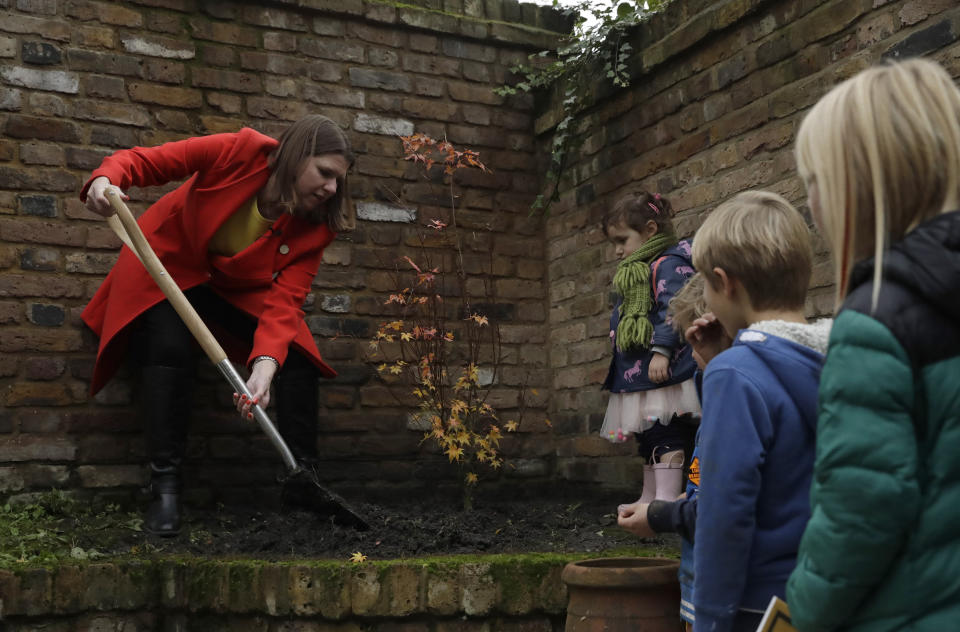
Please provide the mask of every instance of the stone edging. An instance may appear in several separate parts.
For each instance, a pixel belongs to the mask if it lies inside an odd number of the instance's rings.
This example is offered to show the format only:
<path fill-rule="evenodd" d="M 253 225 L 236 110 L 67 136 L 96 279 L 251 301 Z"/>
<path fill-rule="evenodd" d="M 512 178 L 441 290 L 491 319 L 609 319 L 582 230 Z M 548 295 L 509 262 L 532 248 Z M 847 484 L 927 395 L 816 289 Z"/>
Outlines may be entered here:
<path fill-rule="evenodd" d="M 263 615 L 278 617 L 316 617 L 339 621 L 353 617 L 466 616 L 562 614 L 566 608 L 567 590 L 560 577 L 566 562 L 605 554 L 543 554 L 476 556 L 369 562 L 358 564 L 336 561 L 267 562 L 254 560 L 214 560 L 188 559 L 124 560 L 96 563 L 68 563 L 55 568 L 0 569 L 0 622 L 9 617 L 26 617 L 75 615 L 92 611 L 136 611 L 151 610 Z M 628 554 L 651 555 L 645 549 Z"/>

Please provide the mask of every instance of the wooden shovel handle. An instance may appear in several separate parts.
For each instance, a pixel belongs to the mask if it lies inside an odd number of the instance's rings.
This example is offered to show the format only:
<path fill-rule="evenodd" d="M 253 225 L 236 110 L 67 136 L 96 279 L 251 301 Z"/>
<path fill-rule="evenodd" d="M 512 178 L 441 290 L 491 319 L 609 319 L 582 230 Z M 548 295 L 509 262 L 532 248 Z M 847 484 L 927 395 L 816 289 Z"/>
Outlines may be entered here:
<path fill-rule="evenodd" d="M 200 345 L 210 360 L 217 365 L 226 358 L 226 354 L 176 283 L 170 276 L 144 236 L 131 212 L 120 197 L 116 190 L 111 188 L 105 193 L 119 220 L 119 225 L 112 221 L 107 221 L 116 234 L 134 253 L 141 261 L 149 273 Z"/>

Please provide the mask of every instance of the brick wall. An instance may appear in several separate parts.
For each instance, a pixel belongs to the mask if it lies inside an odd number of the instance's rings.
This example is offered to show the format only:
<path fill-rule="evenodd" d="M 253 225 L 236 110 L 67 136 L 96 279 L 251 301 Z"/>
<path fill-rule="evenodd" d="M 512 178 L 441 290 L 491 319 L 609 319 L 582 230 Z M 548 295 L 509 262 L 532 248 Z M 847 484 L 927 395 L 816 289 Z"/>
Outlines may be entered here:
<path fill-rule="evenodd" d="M 505 80 L 509 67 L 531 52 L 552 44 L 569 23 L 552 10 L 507 0 L 426 0 L 400 5 L 372 0 L 309 0 L 272 2 L 168 0 L 97 2 L 85 0 L 0 0 L 0 469 L 0 495 L 56 485 L 103 491 L 128 490 L 144 481 L 144 448 L 136 413 L 134 384 L 124 372 L 92 399 L 87 394 L 96 341 L 78 315 L 116 259 L 119 243 L 102 220 L 86 211 L 75 196 L 91 170 L 113 150 L 251 126 L 274 135 L 305 113 L 325 113 L 346 129 L 359 155 L 352 182 L 360 220 L 357 231 L 342 236 L 328 248 L 305 310 L 324 356 L 341 374 L 322 388 L 322 453 L 327 480 L 385 491 L 430 483 L 458 475 L 408 424 L 406 413 L 372 376 L 362 353 L 383 316 L 387 270 L 399 254 L 412 253 L 419 232 L 431 218 L 449 216 L 443 185 L 425 180 L 402 157 L 398 134 L 421 132 L 479 151 L 492 174 L 468 174 L 460 180 L 459 218 L 472 271 L 481 270 L 485 251 L 492 247 L 497 263 L 493 278 L 497 304 L 504 317 L 505 371 L 493 394 L 507 415 L 516 404 L 521 381 L 541 391 L 527 398 L 528 422 L 505 443 L 505 483 L 523 476 L 549 478 L 554 449 L 544 440 L 547 378 L 544 240 L 539 221 L 526 213 L 537 190 L 531 98 L 502 99 L 490 91 Z M 205 499 L 214 486 L 226 497 L 246 497 L 255 483 L 269 488 L 279 460 L 259 431 L 231 416 L 225 383 L 210 367 L 201 370 L 189 450 L 191 493 Z M 129 191 L 137 213 L 169 187 Z"/>
<path fill-rule="evenodd" d="M 505 317 L 506 366 L 493 397 L 509 415 L 523 381 L 538 391 L 527 395 L 527 422 L 502 445 L 509 465 L 495 481 L 521 490 L 559 478 L 574 483 L 632 486 L 640 479 L 632 443 L 615 446 L 596 436 L 607 398 L 599 388 L 607 366 L 607 324 L 614 262 L 598 222 L 621 188 L 634 182 L 671 197 L 681 235 L 691 235 L 707 210 L 745 188 L 774 189 L 802 207 L 805 198 L 790 151 L 800 117 L 830 85 L 887 56 L 929 54 L 960 75 L 960 10 L 952 0 L 676 0 L 633 34 L 632 87 L 620 92 L 590 81 L 594 99 L 577 122 L 578 141 L 560 199 L 544 222 L 526 211 L 539 186 L 537 165 L 560 110 L 551 101 L 535 112 L 532 98 L 501 99 L 490 91 L 526 53 L 549 46 L 567 25 L 550 10 L 503 0 L 426 0 L 400 5 L 363 0 L 287 0 L 270 3 L 143 0 L 121 3 L 74 0 L 0 0 L 0 367 L 0 495 L 54 485 L 106 491 L 129 489 L 143 480 L 143 450 L 131 381 L 123 374 L 91 401 L 86 394 L 96 341 L 80 324 L 77 316 L 115 259 L 118 243 L 109 230 L 74 199 L 81 182 L 106 154 L 120 148 L 251 126 L 273 134 L 306 112 L 324 112 L 347 129 L 359 154 L 353 185 L 361 219 L 358 231 L 340 238 L 328 250 L 305 309 L 323 354 L 342 374 L 324 386 L 321 448 L 327 481 L 389 494 L 451 480 L 457 475 L 421 436 L 363 361 L 363 348 L 383 316 L 387 261 L 414 248 L 418 228 L 449 213 L 438 189 L 403 161 L 396 132 L 419 131 L 476 149 L 494 173 L 461 179 L 460 218 L 473 266 L 493 249 L 496 310 Z M 194 496 L 248 497 L 252 487 L 267 490 L 278 460 L 257 429 L 239 426 L 230 413 L 220 376 L 208 368 L 201 371 L 188 471 Z M 808 302 L 810 316 L 830 312 L 832 279 L 822 240 L 817 240 L 818 257 Z M 134 210 L 141 210 L 165 190 L 132 190 Z"/>
<path fill-rule="evenodd" d="M 570 156 L 569 177 L 546 225 L 550 338 L 550 366 L 554 373 L 550 415 L 558 432 L 570 435 L 558 447 L 560 474 L 572 480 L 623 483 L 629 481 L 634 443 L 613 446 L 595 434 L 602 422 L 607 396 L 599 390 L 609 362 L 608 320 L 611 307 L 610 288 L 616 262 L 599 226 L 603 214 L 625 185 L 633 183 L 668 196 L 677 212 L 676 224 L 682 236 L 692 235 L 707 211 L 744 189 L 760 188 L 780 193 L 806 212 L 805 191 L 796 174 L 792 152 L 794 136 L 805 112 L 835 83 L 883 59 L 925 54 L 943 63 L 955 77 L 960 75 L 960 8 L 954 0 L 689 0 L 672 4 L 634 35 L 633 82 L 630 89 L 618 93 L 591 84 L 597 100 L 578 117 L 578 149 Z M 815 243 L 817 257 L 806 308 L 810 317 L 832 313 L 832 273 L 823 241 L 818 235 Z M 548 131 L 560 118 L 556 100 L 535 121 L 538 131 Z"/>

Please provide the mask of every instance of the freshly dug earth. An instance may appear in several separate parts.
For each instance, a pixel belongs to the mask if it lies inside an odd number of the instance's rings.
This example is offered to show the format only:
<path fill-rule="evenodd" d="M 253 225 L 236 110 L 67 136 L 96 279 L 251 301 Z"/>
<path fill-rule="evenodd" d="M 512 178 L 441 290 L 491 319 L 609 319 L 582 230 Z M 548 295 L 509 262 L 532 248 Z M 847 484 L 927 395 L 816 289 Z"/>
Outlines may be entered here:
<path fill-rule="evenodd" d="M 346 559 L 358 551 L 372 560 L 455 554 L 475 554 L 538 552 L 597 552 L 643 545 L 656 547 L 663 555 L 675 555 L 678 543 L 675 537 L 641 540 L 616 526 L 615 504 L 606 498 L 579 502 L 539 500 L 481 501 L 472 511 L 460 511 L 454 506 L 426 501 L 396 505 L 361 503 L 354 504 L 369 520 L 371 529 L 364 531 L 339 526 L 329 519 L 304 511 L 279 512 L 242 510 L 222 507 L 217 510 L 186 510 L 184 527 L 177 537 L 161 538 L 130 530 L 114 533 L 108 549 L 100 548 L 101 553 L 151 553 L 254 557 L 269 560 L 292 558 Z"/>

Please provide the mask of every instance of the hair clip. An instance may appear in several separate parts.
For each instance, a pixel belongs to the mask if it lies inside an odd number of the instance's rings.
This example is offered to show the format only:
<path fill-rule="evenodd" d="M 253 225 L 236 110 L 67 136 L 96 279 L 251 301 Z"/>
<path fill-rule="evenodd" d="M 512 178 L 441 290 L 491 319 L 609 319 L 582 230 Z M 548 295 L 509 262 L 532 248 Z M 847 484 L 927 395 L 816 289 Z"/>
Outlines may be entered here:
<path fill-rule="evenodd" d="M 661 195 L 658 193 L 654 193 L 653 195 L 654 199 L 658 201 L 661 200 Z"/>
<path fill-rule="evenodd" d="M 660 214 L 660 209 L 654 204 L 652 202 L 648 202 L 648 204 L 657 216 L 658 215 Z"/>

